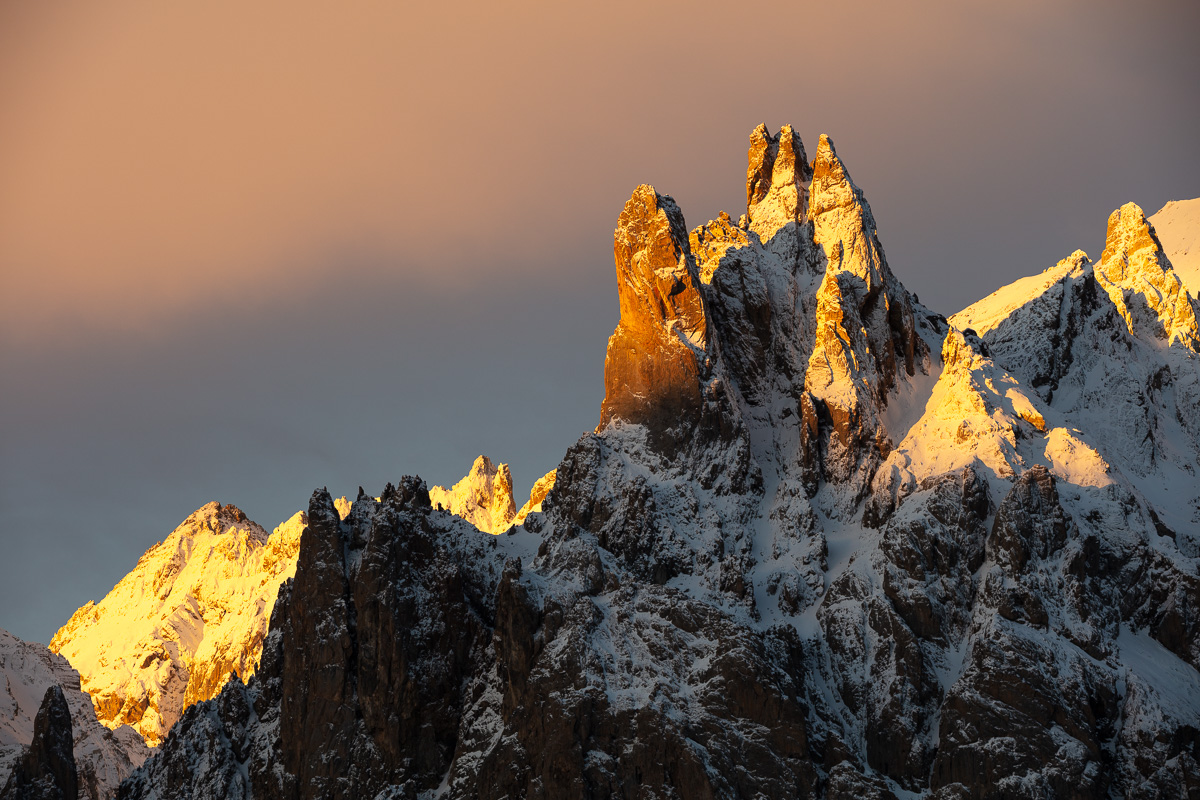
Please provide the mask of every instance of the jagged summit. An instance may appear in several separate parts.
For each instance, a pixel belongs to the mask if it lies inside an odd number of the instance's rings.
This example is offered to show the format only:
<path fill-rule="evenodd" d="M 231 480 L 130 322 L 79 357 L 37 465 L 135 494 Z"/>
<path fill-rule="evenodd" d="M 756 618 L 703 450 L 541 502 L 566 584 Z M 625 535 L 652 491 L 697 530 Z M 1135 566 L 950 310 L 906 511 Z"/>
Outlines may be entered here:
<path fill-rule="evenodd" d="M 706 370 L 707 319 L 682 214 L 672 198 L 658 194 L 651 186 L 641 185 L 634 192 L 620 215 L 614 235 L 614 256 L 617 270 L 620 320 L 609 341 L 605 362 L 605 388 L 599 430 L 618 418 L 628 422 L 646 424 L 654 430 L 669 430 L 679 419 L 695 417 L 702 402 L 701 379 Z"/>
<path fill-rule="evenodd" d="M 1096 276 L 1106 290 L 1134 335 L 1151 336 L 1162 339 L 1171 344 L 1179 342 L 1193 350 L 1200 350 L 1200 331 L 1197 326 L 1197 307 L 1173 269 L 1151 224 L 1147 221 L 1141 208 L 1133 203 L 1127 203 L 1109 217 L 1105 248 L 1096 269 Z"/>
<path fill-rule="evenodd" d="M 90 694 L 99 720 L 109 727 L 131 725 L 151 746 L 157 746 L 187 706 L 215 695 L 232 672 L 247 678 L 254 672 L 279 584 L 293 574 L 300 537 L 307 521 L 300 512 L 269 534 L 234 506 L 211 502 L 191 514 L 162 542 L 148 550 L 129 573 L 98 603 L 86 603 L 53 637 L 49 649 L 66 657 L 80 673 L 84 691 Z"/>
<path fill-rule="evenodd" d="M 867 449 L 872 429 L 884 428 L 884 436 L 892 437 L 880 416 L 900 378 L 929 371 L 925 364 L 930 349 L 917 333 L 914 317 L 915 300 L 892 275 L 878 239 L 873 215 L 861 191 L 852 181 L 828 136 L 821 136 L 814 164 L 811 213 L 814 224 L 813 239 L 824 255 L 825 271 L 817 296 L 816 341 L 805 377 L 806 389 L 828 407 L 839 445 L 850 457 L 839 474 L 844 477 L 856 450 Z M 885 457 L 889 444 L 875 443 Z"/>
<path fill-rule="evenodd" d="M 712 427 L 721 415 L 726 439 L 737 422 L 718 409 L 745 403 L 742 416 L 759 417 L 767 427 L 792 427 L 812 484 L 818 471 L 835 481 L 844 481 L 857 471 L 871 472 L 890 447 L 888 435 L 876 436 L 889 395 L 902 381 L 929 370 L 930 345 L 918 334 L 916 302 L 892 274 L 877 237 L 874 218 L 861 190 L 853 183 L 830 138 L 822 135 L 813 164 L 806 163 L 803 143 L 789 125 L 773 136 L 762 124 L 751 133 L 747 174 L 747 211 L 736 226 L 728 213 L 684 236 L 685 221 L 675 202 L 646 186 L 637 187 L 618 220 L 614 248 L 622 313 L 606 354 L 606 390 L 598 431 L 615 419 L 647 425 L 658 441 L 673 430 L 676 443 L 691 439 L 698 425 Z M 790 423 L 774 417 L 782 394 L 793 407 Z M 942 332 L 921 313 L 930 341 L 940 346 Z M 819 443 L 818 417 L 829 420 L 826 439 Z"/>
<path fill-rule="evenodd" d="M 807 219 L 810 182 L 812 178 L 812 166 L 808 161 L 801 139 L 788 124 L 775 135 L 771 135 L 764 124 L 760 124 L 751 134 L 747 174 L 747 222 L 742 227 L 756 233 L 762 241 L 769 242 L 777 232 L 792 223 L 803 224 Z"/>
<path fill-rule="evenodd" d="M 675 201 L 647 186 L 637 187 L 619 218 L 613 246 L 621 316 L 607 349 L 601 423 L 567 450 L 535 514 L 496 537 L 437 509 L 419 478 L 358 498 L 344 520 L 326 491 L 313 493 L 294 580 L 280 591 L 258 673 L 189 711 L 155 757 L 123 786 L 125 800 L 207 797 L 813 797 L 831 800 L 1183 797 L 1200 791 L 1200 552 L 1187 506 L 1165 496 L 1196 488 L 1196 354 L 1180 337 L 1158 336 L 1138 314 L 1140 298 L 1169 285 L 1166 262 L 1146 249 L 1136 216 L 1119 219 L 1105 287 L 1082 252 L 950 322 L 922 307 L 890 271 L 869 206 L 827 136 L 819 142 L 810 172 L 794 130 L 771 136 L 763 127 L 751 134 L 745 215 L 723 215 L 688 232 Z M 483 460 L 473 483 L 493 502 L 497 469 Z M 1106 286 L 1119 286 L 1124 317 Z"/>
<path fill-rule="evenodd" d="M 951 317 L 951 324 L 978 331 L 995 360 L 1057 412 L 1069 427 L 1085 432 L 1105 462 L 1116 466 L 1153 506 L 1157 519 L 1177 537 L 1184 550 L 1200 552 L 1200 541 L 1191 534 L 1200 521 L 1200 380 L 1196 332 L 1197 302 L 1189 297 L 1164 252 L 1154 229 L 1137 205 L 1130 203 L 1113 212 L 1108 221 L 1105 251 L 1094 266 L 1080 250 L 1041 274 L 1012 283 Z"/>
<path fill-rule="evenodd" d="M 490 533 L 502 533 L 512 525 L 517 513 L 514 497 L 511 473 L 507 464 L 494 465 L 486 456 L 480 455 L 474 462 L 468 474 L 448 490 L 440 486 L 435 486 L 429 489 L 430 500 L 433 506 L 442 508 L 466 520 L 481 530 Z"/>
<path fill-rule="evenodd" d="M 530 497 L 517 512 L 513 521 L 515 525 L 522 525 L 529 516 L 542 511 L 544 502 L 556 483 L 557 470 L 551 470 L 536 481 L 531 490 Z"/>

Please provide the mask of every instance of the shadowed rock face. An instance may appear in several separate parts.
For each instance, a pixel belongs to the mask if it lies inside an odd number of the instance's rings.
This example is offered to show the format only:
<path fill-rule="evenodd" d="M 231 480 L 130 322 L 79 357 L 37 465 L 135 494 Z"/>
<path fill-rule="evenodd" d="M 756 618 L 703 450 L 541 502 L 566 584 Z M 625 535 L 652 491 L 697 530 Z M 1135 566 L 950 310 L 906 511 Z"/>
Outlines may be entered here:
<path fill-rule="evenodd" d="M 608 597 L 604 580 L 586 590 L 551 591 L 542 578 L 522 571 L 540 541 L 527 532 L 488 538 L 448 514 L 430 509 L 422 481 L 407 479 L 383 492 L 378 502 L 361 495 L 343 526 L 326 492 L 312 496 L 296 577 L 280 591 L 260 670 L 247 686 L 233 679 L 217 699 L 190 708 L 151 763 L 122 786 L 121 798 L 161 797 L 301 798 L 414 797 L 447 781 L 456 797 L 528 796 L 582 798 L 653 794 L 694 797 L 761 796 L 783 798 L 806 794 L 816 782 L 805 734 L 805 709 L 790 673 L 801 656 L 794 637 L 748 631 L 714 608 L 688 608 L 678 593 L 657 587 L 629 588 Z M 612 637 L 644 643 L 666 670 L 647 698 L 634 699 L 642 690 L 598 660 L 597 642 Z M 574 540 L 557 544 L 544 558 L 580 579 L 606 572 L 595 551 Z M 729 645 L 728 651 L 695 662 L 715 638 Z"/>
<path fill-rule="evenodd" d="M 73 733 L 70 712 L 62 688 L 52 685 L 46 692 L 35 719 L 33 740 L 10 775 L 0 795 L 3 800 L 74 800 L 80 790 L 73 750 Z"/>
<path fill-rule="evenodd" d="M 315 798 L 862 798 L 1191 797 L 1200 794 L 1199 568 L 1187 535 L 1166 524 L 1144 492 L 1040 394 L 993 361 L 986 334 L 952 328 L 906 292 L 886 263 L 869 206 L 825 136 L 810 168 L 794 131 L 751 134 L 745 218 L 724 215 L 688 233 L 671 198 L 639 186 L 620 216 L 614 242 L 621 318 L 609 343 L 600 426 L 570 447 L 525 523 L 492 537 L 431 505 L 423 483 L 410 477 L 373 499 L 362 493 L 343 520 L 324 491 L 312 495 L 295 578 L 280 591 L 259 669 L 248 685 L 232 680 L 218 698 L 189 709 L 156 756 L 120 790 L 126 800 L 196 797 Z M 1022 303 L 1005 314 L 1039 331 L 1049 312 L 1092 325 L 1104 301 L 1078 259 L 1044 281 L 1061 302 Z M 1059 341 L 1049 347 L 1057 365 L 1036 372 L 1067 386 L 1084 355 Z M 1166 398 L 1195 365 L 1185 357 L 1152 397 Z"/>

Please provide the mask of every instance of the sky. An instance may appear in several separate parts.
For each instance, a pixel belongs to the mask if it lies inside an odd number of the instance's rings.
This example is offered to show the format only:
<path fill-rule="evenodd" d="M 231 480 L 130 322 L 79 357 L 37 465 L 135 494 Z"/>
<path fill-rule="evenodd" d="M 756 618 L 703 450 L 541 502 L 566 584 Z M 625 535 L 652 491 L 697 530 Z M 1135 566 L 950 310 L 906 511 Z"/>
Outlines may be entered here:
<path fill-rule="evenodd" d="M 892 271 L 929 306 L 948 315 L 1014 279 L 1042 270 L 1080 247 L 1099 257 L 1108 213 L 1131 199 L 1152 213 L 1169 200 L 1199 197 L 1200 7 L 1193 2 L 644 3 L 448 3 L 208 2 L 201 4 L 66 0 L 54 3 L 0 2 L 0 501 L 0 628 L 45 643 L 79 606 L 104 594 L 187 515 L 210 500 L 235 504 L 269 530 L 303 507 L 314 487 L 352 496 L 411 473 L 448 486 L 482 453 L 510 464 L 519 496 L 598 420 L 606 340 L 618 318 L 610 236 L 625 199 L 642 182 L 676 198 L 690 226 L 744 210 L 747 136 L 757 123 L 794 125 L 811 152 L 826 132 L 871 204 Z"/>

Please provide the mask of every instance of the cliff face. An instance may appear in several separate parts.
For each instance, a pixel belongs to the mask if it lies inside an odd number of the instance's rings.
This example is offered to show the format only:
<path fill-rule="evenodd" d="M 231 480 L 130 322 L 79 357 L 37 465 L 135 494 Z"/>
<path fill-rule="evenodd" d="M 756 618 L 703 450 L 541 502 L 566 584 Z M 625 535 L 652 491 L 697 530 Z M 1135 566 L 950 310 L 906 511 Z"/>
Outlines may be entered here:
<path fill-rule="evenodd" d="M 1100 270 L 1080 254 L 947 320 L 923 308 L 889 270 L 868 203 L 827 137 L 809 165 L 793 130 L 750 135 L 746 214 L 736 223 L 728 214 L 688 232 L 676 203 L 648 186 L 638 187 L 620 216 L 613 244 L 622 317 L 609 341 L 600 424 L 568 450 L 537 510 L 503 536 L 487 536 L 435 506 L 418 478 L 357 499 L 343 521 L 326 492 L 313 494 L 294 579 L 278 595 L 259 671 L 186 712 L 153 759 L 121 787 L 122 798 L 245 797 L 803 797 L 842 798 L 1183 797 L 1200 793 L 1200 556 L 1180 505 L 1152 489 L 1162 476 L 1200 467 L 1186 404 L 1199 373 L 1179 299 L 1168 300 L 1172 269 L 1137 214 L 1121 212 Z M 1089 395 L 1107 371 L 1141 391 L 1142 417 Z M 1139 472 L 1137 452 L 1116 452 L 1149 429 L 1157 472 Z M 1132 367 L 1152 354 L 1153 381 Z"/>
<path fill-rule="evenodd" d="M 682 445 L 683 429 L 699 413 L 702 403 L 702 376 L 707 373 L 707 326 L 695 262 L 690 251 L 682 214 L 673 200 L 644 185 L 637 188 L 620 215 L 614 239 L 621 318 L 609 342 L 605 363 L 605 396 L 601 409 L 600 429 L 616 419 L 644 425 L 669 447 Z"/>

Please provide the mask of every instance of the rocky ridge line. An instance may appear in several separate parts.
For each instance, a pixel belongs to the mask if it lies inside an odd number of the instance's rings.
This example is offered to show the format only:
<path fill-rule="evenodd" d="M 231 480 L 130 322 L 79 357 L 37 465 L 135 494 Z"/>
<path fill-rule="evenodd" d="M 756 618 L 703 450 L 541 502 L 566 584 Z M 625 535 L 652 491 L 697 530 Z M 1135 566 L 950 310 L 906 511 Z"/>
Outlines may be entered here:
<path fill-rule="evenodd" d="M 326 492 L 313 494 L 295 580 L 279 595 L 260 672 L 190 710 L 156 755 L 121 790 L 122 798 L 227 797 L 796 797 L 848 798 L 1177 797 L 1198 793 L 1200 569 L 1186 537 L 1162 519 L 1163 508 L 1106 448 L 1103 431 L 1074 425 L 1071 386 L 1084 354 L 1070 342 L 1071 318 L 1122 369 L 1133 347 L 1152 347 L 1176 369 L 1149 404 L 1166 416 L 1194 366 L 1186 347 L 1134 337 L 1109 298 L 1078 260 L 1024 287 L 1080 289 L 1070 303 L 1020 302 L 980 318 L 1053 321 L 1049 362 L 1015 362 L 983 335 L 925 310 L 889 271 L 869 207 L 826 138 L 810 172 L 786 156 L 803 152 L 794 134 L 771 136 L 763 129 L 751 134 L 745 218 L 723 216 L 688 233 L 674 201 L 643 185 L 620 216 L 613 248 L 622 316 L 609 344 L 600 425 L 568 449 L 540 511 L 508 535 L 487 537 L 435 507 L 417 478 L 358 499 L 341 522 Z M 1050 370 L 1037 384 L 1018 369 Z"/>

